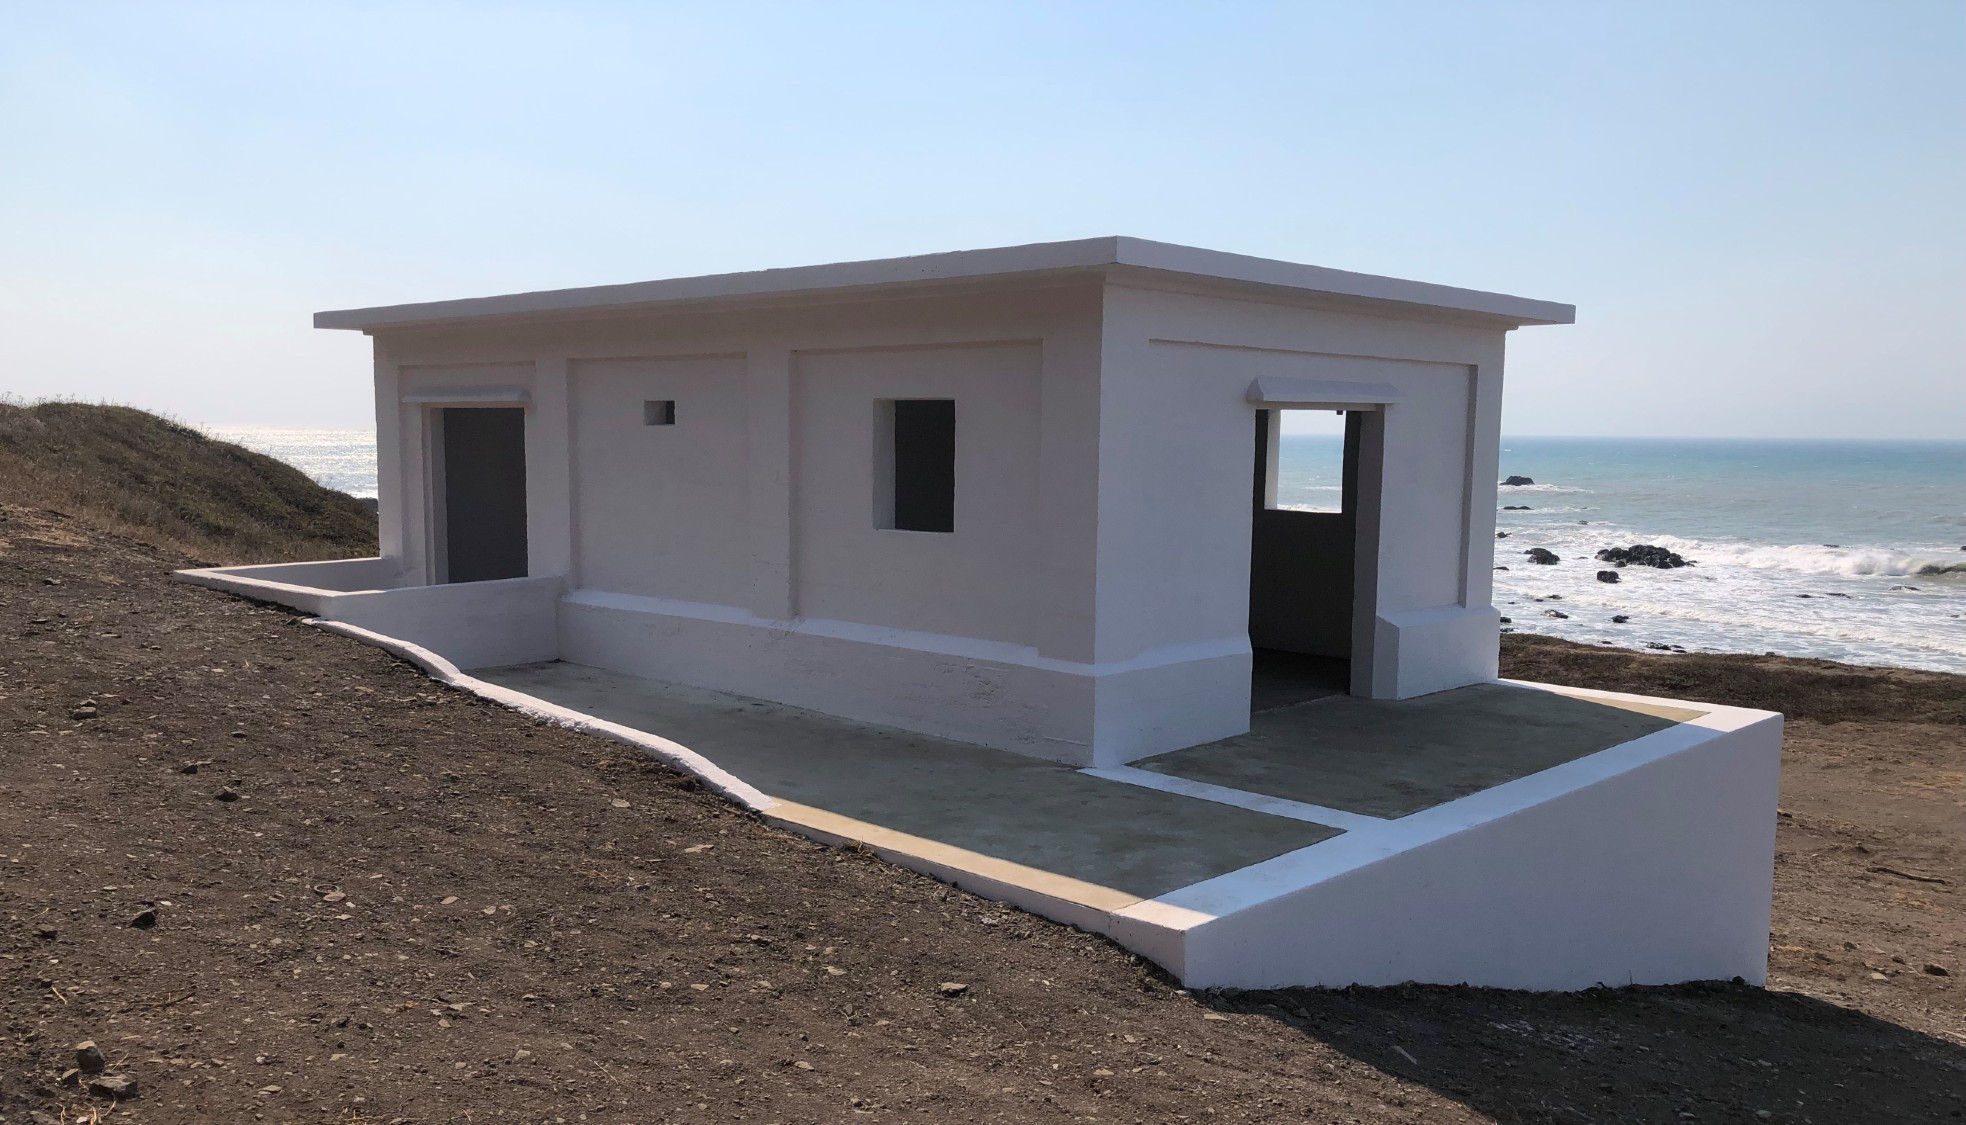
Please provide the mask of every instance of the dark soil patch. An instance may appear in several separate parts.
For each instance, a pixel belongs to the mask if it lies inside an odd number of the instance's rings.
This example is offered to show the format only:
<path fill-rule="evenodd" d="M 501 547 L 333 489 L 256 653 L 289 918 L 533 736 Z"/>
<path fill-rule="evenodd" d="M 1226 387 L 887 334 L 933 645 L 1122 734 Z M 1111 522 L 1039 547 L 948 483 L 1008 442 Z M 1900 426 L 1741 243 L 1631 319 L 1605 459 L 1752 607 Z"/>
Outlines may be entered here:
<path fill-rule="evenodd" d="M 15 506 L 0 530 L 0 1121 L 79 1120 L 111 1103 L 58 1080 L 85 1038 L 142 1091 L 110 1119 L 159 1122 L 738 1121 L 1930 1121 L 1966 1113 L 1959 726 L 1933 720 L 1795 724 L 1782 824 L 1774 991 L 1722 985 L 1545 995 L 1434 987 L 1189 996 L 1121 949 L 871 860 L 777 832 L 619 746 L 547 727 L 435 684 L 377 651 L 294 623 L 290 614 L 163 580 L 172 557 Z M 1707 658 L 1626 656 L 1634 689 Z M 1545 670 L 1574 657 L 1537 646 Z"/>
<path fill-rule="evenodd" d="M 1966 726 L 1966 677 L 1907 669 L 1857 666 L 1822 660 L 1748 654 L 1685 654 L 1658 656 L 1525 634 L 1509 634 L 1502 638 L 1503 675 L 1515 678 L 1780 711 L 1790 719 L 1832 723 L 1859 721 Z M 1966 759 L 1954 759 L 1953 768 L 1966 764 Z"/>

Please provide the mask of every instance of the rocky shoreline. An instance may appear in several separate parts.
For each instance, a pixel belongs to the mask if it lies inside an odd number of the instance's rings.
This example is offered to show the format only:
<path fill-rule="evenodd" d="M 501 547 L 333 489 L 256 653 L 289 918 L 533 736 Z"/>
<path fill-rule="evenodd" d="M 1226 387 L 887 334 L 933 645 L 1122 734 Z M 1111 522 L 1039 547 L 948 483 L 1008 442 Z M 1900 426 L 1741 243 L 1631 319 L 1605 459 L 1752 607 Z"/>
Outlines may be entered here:
<path fill-rule="evenodd" d="M 1873 664 L 1966 672 L 1966 567 L 1923 547 L 1900 549 L 1753 541 L 1710 532 L 1711 538 L 1647 537 L 1620 522 L 1621 501 L 1602 509 L 1596 491 L 1563 485 L 1498 483 L 1500 523 L 1495 533 L 1495 604 L 1512 618 L 1503 631 L 1539 633 L 1599 646 L 1658 652 L 1778 652 Z M 1535 507 L 1515 502 L 1527 490 L 1577 497 Z M 1568 598 L 1559 610 L 1536 604 L 1544 598 Z M 1563 518 L 1573 512 L 1592 518 Z"/>

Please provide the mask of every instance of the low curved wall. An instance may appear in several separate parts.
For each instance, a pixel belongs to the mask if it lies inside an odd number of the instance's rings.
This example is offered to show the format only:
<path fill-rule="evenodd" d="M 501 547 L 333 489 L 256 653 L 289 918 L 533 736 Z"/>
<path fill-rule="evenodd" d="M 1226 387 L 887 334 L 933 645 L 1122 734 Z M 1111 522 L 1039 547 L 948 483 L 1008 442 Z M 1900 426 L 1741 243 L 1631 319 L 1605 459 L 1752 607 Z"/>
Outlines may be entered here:
<path fill-rule="evenodd" d="M 362 588 L 363 581 L 395 578 L 397 571 L 390 559 L 360 559 L 329 562 L 178 571 L 176 579 L 296 609 L 311 615 L 375 631 L 439 654 L 459 668 L 491 667 L 558 659 L 557 606 L 563 583 L 555 576 L 424 586 Z"/>

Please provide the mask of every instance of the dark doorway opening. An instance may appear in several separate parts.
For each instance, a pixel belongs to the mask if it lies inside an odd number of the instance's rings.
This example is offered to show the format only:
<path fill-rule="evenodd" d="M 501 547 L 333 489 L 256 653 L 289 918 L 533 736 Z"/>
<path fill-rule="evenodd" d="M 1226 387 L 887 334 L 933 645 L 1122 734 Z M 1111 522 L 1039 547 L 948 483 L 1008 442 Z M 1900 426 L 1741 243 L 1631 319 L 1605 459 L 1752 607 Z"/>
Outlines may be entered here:
<path fill-rule="evenodd" d="M 528 572 L 524 408 L 442 408 L 439 420 L 441 455 L 441 581 L 455 583 L 524 577 Z"/>
<path fill-rule="evenodd" d="M 1253 655 L 1251 708 L 1260 711 L 1346 693 L 1350 684 L 1355 628 L 1360 452 L 1367 413 L 1353 410 L 1333 418 L 1329 412 L 1312 412 L 1336 424 L 1295 441 L 1282 430 L 1283 410 L 1258 410 L 1255 417 L 1255 459 L 1253 476 L 1249 632 Z M 1279 477 L 1295 482 L 1296 491 L 1280 495 Z"/>
<path fill-rule="evenodd" d="M 1343 658 L 1318 656 L 1258 647 L 1252 654 L 1251 712 L 1256 713 L 1318 699 L 1347 693 L 1350 674 L 1350 661 Z"/>

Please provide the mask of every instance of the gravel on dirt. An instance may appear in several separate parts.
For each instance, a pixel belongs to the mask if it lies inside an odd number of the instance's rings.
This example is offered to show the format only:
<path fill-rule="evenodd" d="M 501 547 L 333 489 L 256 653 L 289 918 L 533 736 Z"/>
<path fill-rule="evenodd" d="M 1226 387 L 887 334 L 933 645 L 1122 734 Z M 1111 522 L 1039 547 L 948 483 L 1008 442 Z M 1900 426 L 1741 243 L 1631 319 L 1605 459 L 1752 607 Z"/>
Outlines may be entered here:
<path fill-rule="evenodd" d="M 0 1122 L 119 1120 L 136 1122 L 1281 1121 L 1409 1122 L 1946 1121 L 1966 1115 L 1962 814 L 1962 725 L 1925 716 L 1793 722 L 1786 764 L 1770 989 L 1724 982 L 1553 995 L 1439 986 L 1194 994 L 1114 945 L 878 862 L 777 831 L 623 747 L 540 724 L 434 683 L 377 650 L 297 624 L 292 613 L 165 580 L 177 559 L 49 511 L 0 506 Z M 1692 655 L 1625 656 L 1626 665 L 1575 664 L 1578 678 L 1698 674 Z M 1562 670 L 1570 652 L 1509 639 L 1516 669 Z M 104 1069 L 62 1081 L 90 1039 Z"/>

